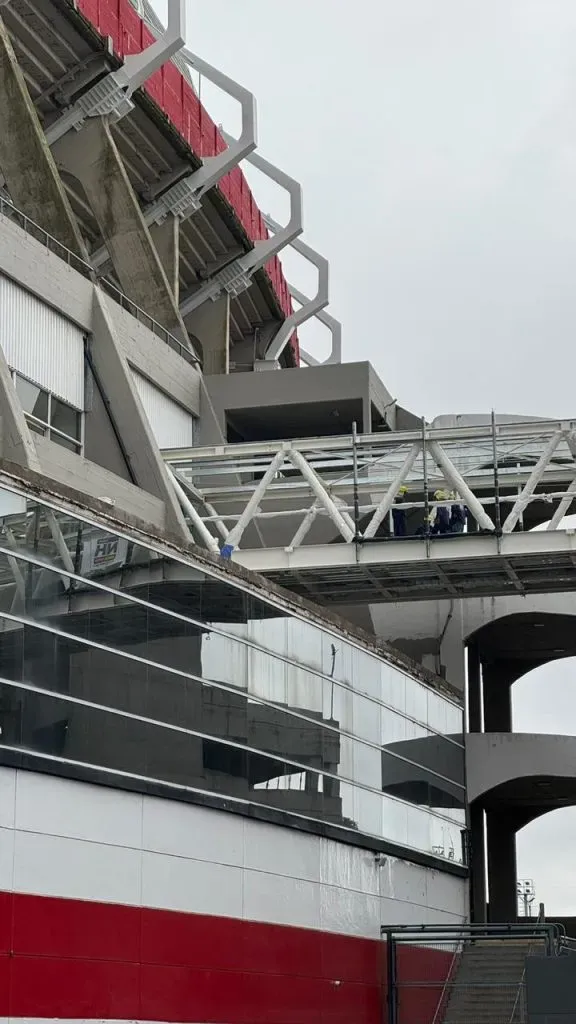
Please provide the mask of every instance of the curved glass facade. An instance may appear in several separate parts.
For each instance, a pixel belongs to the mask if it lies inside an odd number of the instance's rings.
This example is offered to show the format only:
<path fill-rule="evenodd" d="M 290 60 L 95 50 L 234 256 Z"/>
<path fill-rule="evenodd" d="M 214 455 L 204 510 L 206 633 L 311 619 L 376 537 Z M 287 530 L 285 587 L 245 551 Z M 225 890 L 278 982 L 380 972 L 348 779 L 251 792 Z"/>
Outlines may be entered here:
<path fill-rule="evenodd" d="M 178 554 L 72 515 L 70 511 L 7 491 L 1 491 L 0 552 L 0 744 L 12 751 L 51 758 L 65 774 L 67 762 L 160 783 L 176 788 L 209 793 L 340 826 L 448 860 L 460 861 L 465 801 L 461 707 L 440 691 L 327 624 L 323 628 L 280 597 L 265 598 L 255 587 L 186 553 Z"/>

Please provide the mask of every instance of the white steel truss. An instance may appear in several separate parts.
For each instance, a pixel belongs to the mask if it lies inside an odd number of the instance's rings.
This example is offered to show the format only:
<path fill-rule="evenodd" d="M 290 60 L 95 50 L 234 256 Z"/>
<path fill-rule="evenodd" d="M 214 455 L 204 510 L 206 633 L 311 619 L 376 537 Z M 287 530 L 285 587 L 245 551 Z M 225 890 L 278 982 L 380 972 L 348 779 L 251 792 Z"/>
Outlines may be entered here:
<path fill-rule="evenodd" d="M 368 567 L 402 562 L 405 555 L 413 566 L 446 553 L 447 559 L 470 557 L 471 545 L 485 544 L 486 554 L 501 553 L 511 544 L 517 557 L 533 558 L 548 551 L 547 535 L 557 530 L 576 497 L 576 420 L 433 429 L 425 425 L 418 431 L 207 447 L 162 453 L 194 511 L 188 517 L 197 540 L 224 556 L 283 580 L 293 573 L 345 570 L 351 563 Z M 465 510 L 466 524 L 457 538 L 454 532 L 438 533 L 438 509 L 458 506 Z M 517 572 L 503 560 L 502 571 L 506 588 L 527 592 Z M 406 523 L 400 538 L 394 524 L 399 507 Z M 266 531 L 264 551 L 260 533 Z M 527 535 L 537 525 L 540 531 Z"/>

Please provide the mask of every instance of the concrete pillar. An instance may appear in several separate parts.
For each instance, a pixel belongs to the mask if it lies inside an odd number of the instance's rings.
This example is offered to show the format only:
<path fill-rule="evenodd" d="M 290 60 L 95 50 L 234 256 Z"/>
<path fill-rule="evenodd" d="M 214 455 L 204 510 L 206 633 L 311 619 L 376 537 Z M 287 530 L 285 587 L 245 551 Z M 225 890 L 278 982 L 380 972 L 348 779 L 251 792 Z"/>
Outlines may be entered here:
<path fill-rule="evenodd" d="M 467 666 L 468 721 L 468 731 L 474 733 L 482 732 L 482 713 L 481 690 L 482 685 L 480 656 L 477 644 L 473 642 L 468 645 L 466 650 Z"/>
<path fill-rule="evenodd" d="M 492 661 L 483 661 L 482 666 L 483 693 L 484 703 L 484 732 L 512 732 L 511 686 L 519 673 L 518 664 L 504 659 L 497 659 Z"/>
<path fill-rule="evenodd" d="M 477 801 L 471 805 L 469 814 L 470 834 L 470 915 L 472 923 L 486 923 L 487 917 L 486 857 L 484 810 Z"/>
<path fill-rule="evenodd" d="M 517 920 L 517 906 L 516 885 L 517 877 L 516 854 L 516 823 L 507 812 L 486 811 L 487 831 L 487 850 L 489 901 L 489 919 L 491 923 L 511 922 Z"/>
<path fill-rule="evenodd" d="M 0 347 L 0 454 L 1 458 L 30 470 L 41 472 L 41 467 L 35 445 L 11 376 L 10 371 L 3 352 Z"/>
<path fill-rule="evenodd" d="M 106 119 L 95 117 L 87 120 L 80 133 L 70 132 L 52 146 L 55 157 L 64 168 L 81 182 L 96 219 L 122 289 L 129 298 L 167 329 L 186 341 L 187 335 L 172 288 L 143 216 L 139 203 Z"/>
<path fill-rule="evenodd" d="M 208 300 L 186 317 L 186 325 L 191 334 L 198 339 L 202 349 L 203 361 L 203 370 L 205 375 L 229 374 L 230 328 L 230 298 L 227 293 L 223 293 L 213 302 Z"/>
<path fill-rule="evenodd" d="M 94 371 L 107 397 L 108 410 L 118 435 L 121 440 L 132 478 L 139 487 L 164 501 L 166 513 L 166 528 L 189 542 L 190 534 L 147 418 L 141 405 L 133 379 L 132 372 L 116 336 L 107 307 L 108 300 L 100 288 L 94 287 L 94 295 L 92 337 L 90 355 Z"/>
<path fill-rule="evenodd" d="M 85 258 L 87 254 L 82 237 L 45 137 L 5 27 L 0 16 L 0 105 L 1 117 L 0 140 L 0 168 L 13 202 L 25 214 L 72 251 Z"/>
<path fill-rule="evenodd" d="M 151 236 L 176 304 L 179 302 L 179 219 L 169 213 L 165 220 L 160 224 L 152 224 L 149 229 Z"/>

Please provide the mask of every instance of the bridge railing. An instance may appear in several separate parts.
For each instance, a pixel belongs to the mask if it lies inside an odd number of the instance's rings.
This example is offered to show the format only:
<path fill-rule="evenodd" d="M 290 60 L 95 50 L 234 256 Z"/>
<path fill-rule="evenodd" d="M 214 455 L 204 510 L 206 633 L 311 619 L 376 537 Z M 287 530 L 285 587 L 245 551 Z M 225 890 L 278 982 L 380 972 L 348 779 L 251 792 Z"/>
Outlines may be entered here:
<path fill-rule="evenodd" d="M 433 429 L 424 425 L 417 431 L 215 446 L 167 451 L 163 455 L 178 486 L 179 499 L 204 541 L 211 536 L 227 556 L 238 548 L 248 527 L 267 530 L 266 545 L 292 550 L 304 544 L 339 539 L 346 543 L 481 531 L 500 535 L 547 524 L 546 528 L 556 530 L 576 497 L 576 421 L 536 421 L 474 427 Z"/>

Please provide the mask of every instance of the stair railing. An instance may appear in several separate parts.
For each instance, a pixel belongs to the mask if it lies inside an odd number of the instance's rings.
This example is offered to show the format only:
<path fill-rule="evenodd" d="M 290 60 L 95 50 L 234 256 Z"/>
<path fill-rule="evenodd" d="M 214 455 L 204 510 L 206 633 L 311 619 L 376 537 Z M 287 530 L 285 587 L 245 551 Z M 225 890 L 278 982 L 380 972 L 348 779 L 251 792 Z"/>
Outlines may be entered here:
<path fill-rule="evenodd" d="M 463 940 L 459 940 L 454 951 L 451 962 L 438 1002 L 432 1022 L 432 1024 L 438 1024 L 440 1012 L 444 1009 L 444 1003 L 449 985 L 453 980 L 456 973 L 457 961 L 461 955 L 464 945 Z"/>

